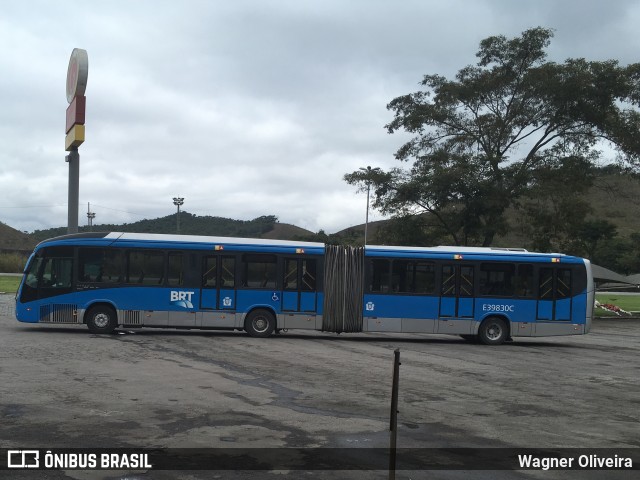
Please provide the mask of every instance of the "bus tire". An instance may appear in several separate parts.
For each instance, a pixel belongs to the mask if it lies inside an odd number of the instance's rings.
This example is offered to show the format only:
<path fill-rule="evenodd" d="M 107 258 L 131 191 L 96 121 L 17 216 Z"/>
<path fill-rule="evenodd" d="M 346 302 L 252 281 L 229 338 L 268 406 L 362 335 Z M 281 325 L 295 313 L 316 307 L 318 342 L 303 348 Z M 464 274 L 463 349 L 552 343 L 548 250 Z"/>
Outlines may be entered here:
<path fill-rule="evenodd" d="M 257 309 L 250 312 L 245 319 L 244 326 L 245 331 L 252 337 L 267 337 L 272 334 L 276 327 L 276 320 L 273 314 L 269 310 L 263 309 Z"/>
<path fill-rule="evenodd" d="M 485 345 L 499 345 L 505 342 L 509 336 L 508 327 L 504 320 L 498 317 L 489 317 L 482 322 L 478 331 L 478 340 Z"/>
<path fill-rule="evenodd" d="M 113 332 L 117 326 L 117 315 L 113 308 L 105 305 L 101 305 L 90 308 L 85 317 L 87 326 L 90 332 L 96 334 L 108 334 Z"/>

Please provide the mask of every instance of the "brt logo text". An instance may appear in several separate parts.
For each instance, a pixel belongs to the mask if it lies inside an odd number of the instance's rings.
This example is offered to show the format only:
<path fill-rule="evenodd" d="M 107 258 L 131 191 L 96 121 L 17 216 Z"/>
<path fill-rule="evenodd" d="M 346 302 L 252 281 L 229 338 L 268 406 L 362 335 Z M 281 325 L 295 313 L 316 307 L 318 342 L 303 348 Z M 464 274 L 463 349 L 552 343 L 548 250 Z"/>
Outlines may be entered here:
<path fill-rule="evenodd" d="M 182 307 L 187 308 L 193 308 L 192 300 L 192 296 L 193 296 L 195 292 L 187 291 L 170 291 L 170 300 L 171 304 Z"/>

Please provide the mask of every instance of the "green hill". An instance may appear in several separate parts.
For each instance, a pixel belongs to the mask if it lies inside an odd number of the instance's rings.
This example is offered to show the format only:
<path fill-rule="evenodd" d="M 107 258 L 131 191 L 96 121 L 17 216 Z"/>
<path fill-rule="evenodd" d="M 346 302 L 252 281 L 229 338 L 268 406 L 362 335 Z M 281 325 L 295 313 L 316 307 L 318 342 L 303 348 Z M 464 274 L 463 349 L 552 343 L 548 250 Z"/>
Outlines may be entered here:
<path fill-rule="evenodd" d="M 640 232 L 640 180 L 635 176 L 624 174 L 609 174 L 598 177 L 595 185 L 590 190 L 588 195 L 589 203 L 593 209 L 592 216 L 596 218 L 607 220 L 615 225 L 619 236 L 627 237 L 633 233 Z"/>
<path fill-rule="evenodd" d="M 37 242 L 32 236 L 28 235 L 0 222 L 0 250 L 23 251 L 31 251 Z"/>
<path fill-rule="evenodd" d="M 293 239 L 301 235 L 313 235 L 310 231 L 291 225 L 278 223 L 277 217 L 271 215 L 258 217 L 248 221 L 209 216 L 199 216 L 183 211 L 180 215 L 180 234 L 195 235 L 262 238 Z M 177 230 L 177 224 L 176 213 L 168 216 L 155 219 L 146 219 L 133 223 L 120 225 L 114 224 L 108 224 L 94 225 L 92 230 L 105 232 L 114 231 L 144 233 L 175 234 Z M 38 241 L 61 235 L 65 235 L 67 231 L 66 226 L 43 230 L 37 230 L 31 234 L 31 237 Z M 78 231 L 83 232 L 88 231 L 88 227 L 82 226 Z"/>

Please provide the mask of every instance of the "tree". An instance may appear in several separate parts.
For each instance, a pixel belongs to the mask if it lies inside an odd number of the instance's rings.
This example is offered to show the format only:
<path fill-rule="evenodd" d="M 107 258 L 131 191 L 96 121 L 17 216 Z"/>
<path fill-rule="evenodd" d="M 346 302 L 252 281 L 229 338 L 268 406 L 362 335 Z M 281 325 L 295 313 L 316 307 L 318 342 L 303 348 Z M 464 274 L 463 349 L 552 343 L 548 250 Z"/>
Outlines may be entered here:
<path fill-rule="evenodd" d="M 640 102 L 640 63 L 621 67 L 616 60 L 591 62 L 581 59 L 568 59 L 563 63 L 547 62 L 545 52 L 553 35 L 551 30 L 539 27 L 524 31 L 520 37 L 508 39 L 503 36 L 493 36 L 482 41 L 477 55 L 479 63 L 462 68 L 453 81 L 439 75 L 426 75 L 421 83 L 423 90 L 393 99 L 386 108 L 394 112 L 394 118 L 386 127 L 389 133 L 403 130 L 413 135 L 412 139 L 400 147 L 395 156 L 399 161 L 413 162 L 410 168 L 396 168 L 371 176 L 361 170 L 345 175 L 346 182 L 361 187 L 370 182 L 375 194 L 374 207 L 394 216 L 420 215 L 428 217 L 428 224 L 434 224 L 456 244 L 473 244 L 490 245 L 495 237 L 508 229 L 505 211 L 536 185 L 536 175 L 539 170 L 556 168 L 569 158 L 593 162 L 597 159 L 599 142 L 606 141 L 618 150 L 620 162 L 637 167 L 640 160 L 640 114 L 636 108 Z"/>
<path fill-rule="evenodd" d="M 586 225 L 590 225 L 586 217 L 592 213 L 592 208 L 585 199 L 585 193 L 593 183 L 596 172 L 588 159 L 570 157 L 551 165 L 546 165 L 535 170 L 532 174 L 528 192 L 515 203 L 517 218 L 516 224 L 529 242 L 527 246 L 537 251 L 550 252 L 568 252 L 578 255 L 585 255 L 585 250 L 582 235 L 589 236 Z"/>
<path fill-rule="evenodd" d="M 602 246 L 615 237 L 617 233 L 615 225 L 608 221 L 603 219 L 588 220 L 584 222 L 577 233 L 576 238 L 578 244 L 582 246 L 585 256 L 597 262 L 598 260 L 597 254 Z"/>

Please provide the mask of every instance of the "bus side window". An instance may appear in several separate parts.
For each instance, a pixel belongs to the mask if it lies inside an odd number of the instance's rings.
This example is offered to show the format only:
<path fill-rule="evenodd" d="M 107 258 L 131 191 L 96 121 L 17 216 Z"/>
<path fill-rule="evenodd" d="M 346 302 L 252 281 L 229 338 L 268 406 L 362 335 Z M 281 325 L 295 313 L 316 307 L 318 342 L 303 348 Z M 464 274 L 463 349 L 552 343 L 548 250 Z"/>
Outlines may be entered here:
<path fill-rule="evenodd" d="M 464 266 L 460 266 L 460 279 L 459 296 L 464 297 L 472 297 L 474 294 L 474 266 L 466 266 L 462 265 Z"/>
<path fill-rule="evenodd" d="M 486 296 L 494 296 L 498 297 L 513 296 L 514 292 L 514 281 L 515 265 L 510 263 L 482 263 L 480 269 L 480 294 Z"/>
<path fill-rule="evenodd" d="M 451 265 L 442 265 L 442 271 L 441 294 L 444 296 L 456 296 L 456 280 L 455 267 Z"/>
<path fill-rule="evenodd" d="M 302 260 L 302 278 L 301 291 L 315 291 L 317 287 L 316 282 L 317 269 L 316 268 L 316 260 L 308 259 Z"/>
<path fill-rule="evenodd" d="M 539 276 L 539 285 L 538 298 L 540 299 L 553 300 L 553 268 L 541 268 Z"/>
<path fill-rule="evenodd" d="M 369 291 L 373 293 L 389 293 L 390 273 L 390 261 L 385 259 L 372 259 L 369 263 L 369 276 L 370 282 L 369 287 Z"/>
<path fill-rule="evenodd" d="M 285 262 L 284 274 L 283 289 L 288 290 L 298 290 L 298 259 L 286 259 Z"/>
<path fill-rule="evenodd" d="M 566 298 L 571 296 L 571 269 L 557 269 L 557 298 L 559 299 Z"/>
<path fill-rule="evenodd" d="M 170 252 L 168 258 L 167 284 L 173 286 L 182 286 L 184 283 L 184 256 L 182 252 Z"/>
<path fill-rule="evenodd" d="M 412 287 L 412 292 L 423 294 L 431 294 L 435 292 L 435 265 L 431 263 L 416 262 Z"/>
<path fill-rule="evenodd" d="M 78 282 L 83 283 L 104 283 L 113 284 L 122 282 L 123 276 L 124 252 L 119 249 L 89 248 L 80 248 L 78 252 L 78 258 L 79 262 L 78 269 Z"/>
<path fill-rule="evenodd" d="M 426 294 L 435 292 L 435 265 L 423 262 L 412 260 L 394 260 L 392 264 L 392 277 L 393 293 L 399 293 Z"/>
<path fill-rule="evenodd" d="M 71 289 L 71 280 L 73 259 L 69 258 L 46 258 L 43 270 L 42 269 L 41 286 L 46 288 L 67 289 Z"/>
<path fill-rule="evenodd" d="M 29 287 L 36 289 L 38 285 L 38 272 L 40 271 L 40 267 L 42 263 L 43 258 L 39 256 L 33 258 L 29 266 L 25 280 L 25 284 Z"/>
<path fill-rule="evenodd" d="M 203 259 L 203 265 L 202 286 L 205 287 L 216 288 L 217 257 L 213 256 L 208 256 Z"/>
<path fill-rule="evenodd" d="M 221 288 L 235 288 L 235 257 L 229 256 L 221 257 L 220 287 Z"/>
<path fill-rule="evenodd" d="M 104 262 L 102 268 L 102 276 L 101 281 L 104 283 L 121 283 L 124 281 L 125 271 L 125 252 L 121 249 L 106 249 L 104 253 Z"/>
<path fill-rule="evenodd" d="M 532 264 L 520 264 L 518 268 L 516 280 L 516 295 L 520 297 L 524 297 L 529 298 L 533 297 L 534 275 L 534 268 Z"/>
<path fill-rule="evenodd" d="M 25 281 L 25 286 L 21 298 L 22 301 L 30 301 L 40 298 L 47 298 L 72 292 L 74 264 L 74 251 L 73 247 L 63 246 L 55 247 L 47 247 L 38 252 L 38 256 L 34 257 L 28 269 Z"/>
<path fill-rule="evenodd" d="M 128 257 L 128 266 L 127 277 L 128 283 L 135 283 L 143 285 L 157 285 L 162 284 L 164 277 L 164 256 L 163 252 L 150 250 L 150 251 L 134 250 L 129 252 Z"/>
<path fill-rule="evenodd" d="M 244 270 L 244 286 L 251 288 L 266 288 L 271 289 L 276 288 L 277 282 L 277 259 L 276 255 L 264 254 L 243 254 Z"/>
<path fill-rule="evenodd" d="M 104 249 L 90 248 L 80 248 L 78 255 L 79 260 L 78 281 L 80 282 L 97 283 L 102 276 L 102 268 L 104 253 Z"/>

